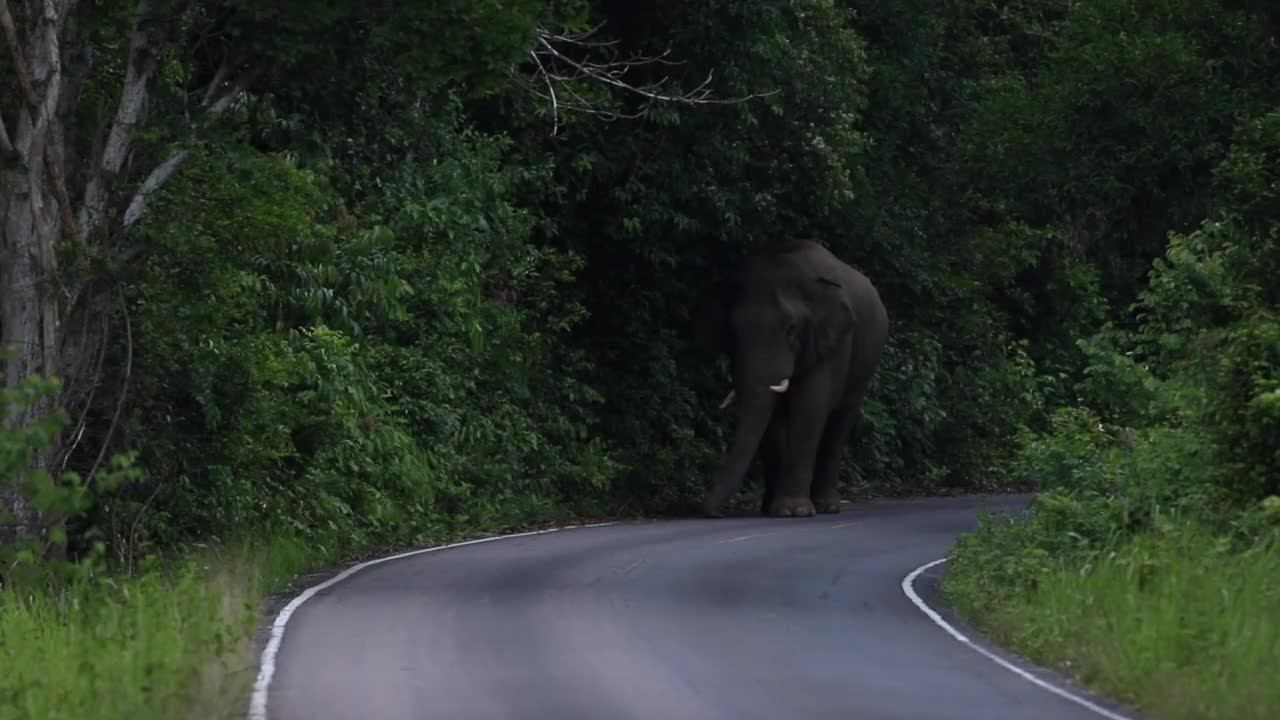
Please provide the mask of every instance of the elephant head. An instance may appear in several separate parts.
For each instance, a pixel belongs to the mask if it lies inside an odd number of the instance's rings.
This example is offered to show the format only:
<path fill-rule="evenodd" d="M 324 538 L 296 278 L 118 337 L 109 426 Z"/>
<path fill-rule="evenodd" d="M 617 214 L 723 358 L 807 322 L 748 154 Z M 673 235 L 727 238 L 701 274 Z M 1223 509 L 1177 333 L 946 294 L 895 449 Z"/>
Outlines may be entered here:
<path fill-rule="evenodd" d="M 843 283 L 842 265 L 827 253 L 802 252 L 765 254 L 752 259 L 728 279 L 705 293 L 694 317 L 694 334 L 702 348 L 723 353 L 731 358 L 733 385 L 720 407 L 737 402 L 735 432 L 729 451 L 707 494 L 705 510 L 712 515 L 738 489 L 777 407 L 788 400 L 788 394 L 815 380 L 829 384 L 834 376 L 842 377 L 847 368 L 855 319 L 854 306 Z"/>

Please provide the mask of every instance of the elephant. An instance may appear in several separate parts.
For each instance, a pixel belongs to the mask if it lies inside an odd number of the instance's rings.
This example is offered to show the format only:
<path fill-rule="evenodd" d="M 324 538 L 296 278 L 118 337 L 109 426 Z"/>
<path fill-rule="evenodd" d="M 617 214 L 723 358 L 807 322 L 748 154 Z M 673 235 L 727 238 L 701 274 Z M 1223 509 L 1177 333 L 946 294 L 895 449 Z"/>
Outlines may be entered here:
<path fill-rule="evenodd" d="M 762 514 L 777 517 L 805 517 L 841 511 L 838 481 L 842 449 L 861 422 L 863 402 L 888 338 L 889 318 L 878 291 L 868 278 L 812 240 L 786 241 L 750 257 L 724 281 L 706 290 L 693 317 L 695 342 L 705 350 L 730 356 L 733 384 L 720 409 L 737 402 L 734 434 L 729 448 L 703 497 L 703 512 L 710 517 L 723 517 L 723 505 L 740 488 L 743 477 L 758 452 L 766 485 Z"/>

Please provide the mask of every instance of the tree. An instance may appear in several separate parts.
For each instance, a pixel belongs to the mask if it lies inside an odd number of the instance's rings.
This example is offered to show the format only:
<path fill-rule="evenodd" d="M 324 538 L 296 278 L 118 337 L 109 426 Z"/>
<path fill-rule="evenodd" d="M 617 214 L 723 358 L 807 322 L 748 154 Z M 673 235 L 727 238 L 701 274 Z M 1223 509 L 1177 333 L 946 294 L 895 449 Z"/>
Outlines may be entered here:
<path fill-rule="evenodd" d="M 69 0 L 0 1 L 0 17 L 7 55 L 0 67 L 0 199 L 0 346 L 17 348 L 4 361 L 6 389 L 32 376 L 61 379 L 62 392 L 5 415 L 4 428 L 12 429 L 66 409 L 79 423 L 39 454 L 35 465 L 56 478 L 84 437 L 85 411 L 103 389 L 102 363 L 120 279 L 151 250 L 133 229 L 145 218 L 149 200 L 183 170 L 195 147 L 239 137 L 263 143 L 265 123 L 297 127 L 378 127 L 389 114 L 427 112 L 444 93 L 486 94 L 516 78 L 523 87 L 547 95 L 556 127 L 564 110 L 611 115 L 599 93 L 620 92 L 650 101 L 699 105 L 742 102 L 752 96 L 723 100 L 711 97 L 708 80 L 688 91 L 667 88 L 667 80 L 631 83 L 627 74 L 640 66 L 674 64 L 665 53 L 624 57 L 583 20 L 584 3 L 540 0 L 400 3 L 353 0 L 319 6 L 305 0 L 288 0 L 265 7 L 250 0 L 110 0 L 92 4 Z M 0 488 L 3 505 L 12 516 L 11 535 L 38 535 L 42 529 L 37 512 L 14 485 Z M 128 363 L 116 388 L 116 408 L 96 442 L 109 447 L 128 387 Z M 90 480 L 105 454 L 97 448 L 87 452 Z"/>
<path fill-rule="evenodd" d="M 501 75 L 514 61 L 543 13 L 541 2 L 505 3 L 416 3 L 411 9 L 388 3 L 339 2 L 320 9 L 299 0 L 264 7 L 249 1 L 123 0 L 91 4 L 68 0 L 0 1 L 0 23 L 7 52 L 0 74 L 5 102 L 0 111 L 0 346 L 15 348 L 4 360 L 4 388 L 13 388 L 32 375 L 62 379 L 62 394 L 5 414 L 3 428 L 12 429 L 50 415 L 56 407 L 82 408 L 98 387 L 97 369 L 119 271 L 148 251 L 131 243 L 130 230 L 144 217 L 149 199 L 182 170 L 192 144 L 213 141 L 219 133 L 249 125 L 257 111 L 273 102 L 265 87 L 303 98 L 339 101 L 374 76 L 408 78 L 422 95 L 454 81 Z M 40 533 L 39 514 L 14 486 L 0 488 L 3 507 L 11 513 L 10 536 Z M 58 439 L 39 454 L 35 464 L 55 475 L 75 445 Z M 447 42 L 419 43 L 416 38 L 442 26 L 460 28 Z M 381 56 L 399 59 L 394 67 L 381 62 Z"/>

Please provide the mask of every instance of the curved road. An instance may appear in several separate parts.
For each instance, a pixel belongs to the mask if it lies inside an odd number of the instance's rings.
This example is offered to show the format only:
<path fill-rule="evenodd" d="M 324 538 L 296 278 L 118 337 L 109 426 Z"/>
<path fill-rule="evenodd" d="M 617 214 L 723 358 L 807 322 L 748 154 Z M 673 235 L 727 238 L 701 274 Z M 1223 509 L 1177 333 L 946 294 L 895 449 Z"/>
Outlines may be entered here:
<path fill-rule="evenodd" d="M 899 587 L 906 573 L 947 553 L 957 535 L 972 526 L 980 507 L 1022 508 L 1027 496 L 874 502 L 848 505 L 841 515 L 802 519 L 735 518 L 628 523 L 535 535 L 430 552 L 369 567 L 311 597 L 288 621 L 266 705 L 270 720 L 731 719 L 799 720 L 804 718 L 1097 720 L 1100 715 L 1031 684 L 953 639 L 911 602 Z M 922 576 L 915 588 L 934 606 L 937 568 Z"/>

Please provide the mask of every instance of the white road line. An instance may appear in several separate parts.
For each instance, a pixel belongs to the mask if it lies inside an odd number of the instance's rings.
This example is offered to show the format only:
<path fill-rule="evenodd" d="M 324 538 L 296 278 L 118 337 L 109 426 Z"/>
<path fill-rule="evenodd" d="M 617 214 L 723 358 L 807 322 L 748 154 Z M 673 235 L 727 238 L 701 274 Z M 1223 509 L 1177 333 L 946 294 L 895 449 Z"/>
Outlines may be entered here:
<path fill-rule="evenodd" d="M 946 562 L 948 558 L 942 558 L 918 567 L 904 578 L 901 584 L 902 590 L 913 603 L 936 624 L 957 640 L 994 662 L 1031 683 L 1058 696 L 1083 707 L 1109 720 L 1131 720 L 1130 718 L 1112 711 L 1075 694 L 1041 679 L 975 643 L 955 628 L 924 602 L 914 589 L 914 582 L 922 573 L 942 563 Z"/>
<path fill-rule="evenodd" d="M 251 698 L 248 716 L 250 720 L 266 720 L 268 693 L 276 668 L 276 659 L 288 621 L 299 607 L 318 592 L 337 584 L 363 569 L 386 562 L 463 546 L 550 533 L 566 529 L 601 527 L 617 524 L 614 522 L 559 527 L 507 535 L 481 538 L 406 552 L 357 564 L 324 582 L 305 590 L 285 606 L 277 615 L 272 625 L 270 636 L 260 658 L 260 667 Z"/>
<path fill-rule="evenodd" d="M 721 544 L 737 542 L 754 538 L 778 534 L 775 530 L 775 532 L 770 532 L 750 534 L 719 541 L 717 541 L 717 544 Z"/>

